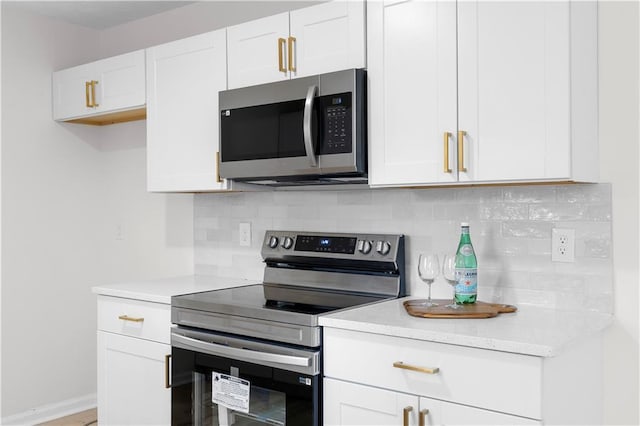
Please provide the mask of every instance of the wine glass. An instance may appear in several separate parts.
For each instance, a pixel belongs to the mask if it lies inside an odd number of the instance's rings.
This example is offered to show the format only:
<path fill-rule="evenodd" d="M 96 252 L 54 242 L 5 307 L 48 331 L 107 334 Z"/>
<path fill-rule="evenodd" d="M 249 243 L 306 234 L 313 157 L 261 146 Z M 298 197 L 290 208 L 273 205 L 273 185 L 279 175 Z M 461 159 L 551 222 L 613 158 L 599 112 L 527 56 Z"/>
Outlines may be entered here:
<path fill-rule="evenodd" d="M 428 299 L 423 305 L 429 307 L 434 306 L 438 306 L 438 304 L 431 301 L 431 285 L 435 279 L 439 274 L 439 263 L 438 256 L 434 254 L 420 254 L 418 262 L 418 271 L 420 279 L 428 284 Z"/>
<path fill-rule="evenodd" d="M 452 302 L 444 307 L 454 309 L 461 309 L 462 307 L 456 303 L 455 296 L 456 276 L 455 271 L 456 259 L 457 255 L 452 255 L 448 254 L 444 256 L 443 265 L 443 275 L 445 279 L 452 287 L 453 291 Z"/>

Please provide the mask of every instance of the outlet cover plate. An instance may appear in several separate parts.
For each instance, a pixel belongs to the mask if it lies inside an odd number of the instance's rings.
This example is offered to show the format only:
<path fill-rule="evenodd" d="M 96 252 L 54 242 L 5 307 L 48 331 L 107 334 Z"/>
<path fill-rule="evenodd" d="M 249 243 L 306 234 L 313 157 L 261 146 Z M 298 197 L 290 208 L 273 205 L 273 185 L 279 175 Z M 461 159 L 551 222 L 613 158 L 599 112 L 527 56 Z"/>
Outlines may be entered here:
<path fill-rule="evenodd" d="M 575 262 L 575 229 L 552 228 L 552 261 L 557 262 Z"/>
<path fill-rule="evenodd" d="M 240 246 L 248 247 L 251 246 L 251 223 L 244 222 L 239 224 L 239 242 Z"/>

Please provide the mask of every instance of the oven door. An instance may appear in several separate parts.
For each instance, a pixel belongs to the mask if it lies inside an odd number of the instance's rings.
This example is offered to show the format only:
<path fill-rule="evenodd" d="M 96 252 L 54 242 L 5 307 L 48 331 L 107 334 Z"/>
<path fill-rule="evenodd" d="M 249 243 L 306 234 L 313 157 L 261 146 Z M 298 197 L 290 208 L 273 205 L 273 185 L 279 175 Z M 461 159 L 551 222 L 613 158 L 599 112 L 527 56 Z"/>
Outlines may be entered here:
<path fill-rule="evenodd" d="M 178 328 L 172 331 L 172 425 L 290 425 L 320 425 L 321 401 L 320 351 L 294 348 L 237 337 Z"/>

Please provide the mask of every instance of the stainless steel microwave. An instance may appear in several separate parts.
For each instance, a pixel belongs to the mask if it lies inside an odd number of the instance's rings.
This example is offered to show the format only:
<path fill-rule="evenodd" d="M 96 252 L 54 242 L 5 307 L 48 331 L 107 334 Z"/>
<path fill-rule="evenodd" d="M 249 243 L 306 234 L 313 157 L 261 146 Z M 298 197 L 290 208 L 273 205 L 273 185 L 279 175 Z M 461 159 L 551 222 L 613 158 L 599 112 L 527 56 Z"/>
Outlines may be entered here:
<path fill-rule="evenodd" d="M 220 122 L 220 176 L 239 181 L 277 186 L 320 184 L 367 183 L 367 173 L 366 72 L 360 68 L 219 92 Z"/>

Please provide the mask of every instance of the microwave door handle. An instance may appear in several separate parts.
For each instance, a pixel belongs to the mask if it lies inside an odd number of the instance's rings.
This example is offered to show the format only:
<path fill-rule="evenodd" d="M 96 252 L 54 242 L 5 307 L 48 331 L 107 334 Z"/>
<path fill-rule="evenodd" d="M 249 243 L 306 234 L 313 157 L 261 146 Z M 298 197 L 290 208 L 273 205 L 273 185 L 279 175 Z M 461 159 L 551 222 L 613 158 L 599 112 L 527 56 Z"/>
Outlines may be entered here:
<path fill-rule="evenodd" d="M 305 148 L 307 157 L 309 160 L 311 167 L 318 167 L 317 160 L 315 153 L 315 142 L 312 135 L 312 117 L 314 101 L 318 90 L 318 87 L 314 85 L 309 87 L 306 97 L 303 119 L 303 132 Z"/>

